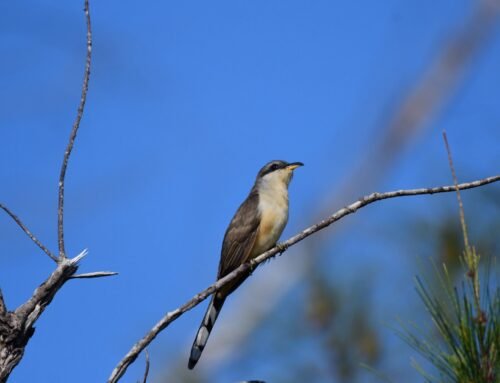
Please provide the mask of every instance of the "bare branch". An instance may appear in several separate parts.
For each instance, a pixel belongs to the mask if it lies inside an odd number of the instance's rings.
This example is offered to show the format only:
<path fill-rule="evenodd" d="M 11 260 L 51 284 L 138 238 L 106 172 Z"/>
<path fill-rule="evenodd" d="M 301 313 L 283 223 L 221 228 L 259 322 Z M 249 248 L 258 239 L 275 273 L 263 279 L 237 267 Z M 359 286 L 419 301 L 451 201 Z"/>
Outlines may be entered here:
<path fill-rule="evenodd" d="M 83 115 L 87 95 L 91 64 L 92 40 L 92 36 L 91 23 L 88 0 L 85 0 L 84 12 L 86 16 L 87 32 L 87 50 L 86 63 L 84 73 L 84 78 L 82 88 L 81 98 L 77 113 L 76 119 L 73 125 L 68 144 L 65 151 L 61 167 L 59 181 L 58 208 L 58 235 L 59 257 L 65 258 L 64 231 L 63 225 L 64 211 L 64 192 L 65 178 L 68 161 L 73 148 L 74 143 L 80 124 L 81 119 Z"/>
<path fill-rule="evenodd" d="M 31 298 L 15 310 L 15 313 L 18 317 L 21 323 L 23 323 L 26 330 L 31 326 L 32 326 L 42 313 L 47 305 L 51 302 L 53 298 L 66 281 L 71 278 L 78 268 L 78 264 L 81 259 L 87 255 L 87 250 L 85 249 L 78 255 L 72 259 L 65 258 L 59 261 L 58 266 L 52 273 L 47 280 L 40 285 L 34 292 Z"/>
<path fill-rule="evenodd" d="M 34 292 L 31 298 L 12 312 L 8 312 L 0 317 L 6 320 L 0 320 L 0 335 L 2 352 L 0 352 L 0 382 L 6 382 L 13 369 L 17 366 L 24 354 L 25 348 L 27 344 L 34 332 L 34 325 L 59 290 L 71 276 L 75 273 L 78 268 L 77 262 L 82 256 L 78 256 L 73 259 L 61 258 L 58 263 L 56 268 L 52 273 Z"/>
<path fill-rule="evenodd" d="M 18 225 L 33 242 L 41 249 L 53 260 L 56 262 L 58 261 L 57 257 L 50 252 L 35 236 L 12 211 L 2 204 L 0 204 L 0 208 L 4 210 Z"/>
<path fill-rule="evenodd" d="M 353 203 L 339 210 L 327 218 L 305 229 L 299 233 L 239 267 L 204 290 L 197 294 L 190 300 L 178 308 L 165 314 L 142 339 L 138 341 L 118 364 L 112 372 L 107 383 L 116 383 L 125 373 L 129 365 L 134 362 L 142 350 L 150 344 L 160 332 L 164 330 L 169 324 L 188 311 L 200 303 L 213 293 L 240 275 L 256 268 L 255 267 L 280 253 L 311 235 L 325 228 L 346 216 L 354 213 L 359 209 L 374 202 L 392 198 L 408 196 L 453 192 L 457 189 L 462 190 L 479 187 L 488 184 L 500 181 L 500 175 L 498 175 L 467 183 L 457 185 L 394 191 L 382 193 L 373 193 L 360 199 Z"/>
<path fill-rule="evenodd" d="M 118 275 L 118 272 L 106 271 L 98 271 L 100 272 L 95 272 L 78 274 L 71 276 L 71 279 L 84 279 L 97 278 Z"/>

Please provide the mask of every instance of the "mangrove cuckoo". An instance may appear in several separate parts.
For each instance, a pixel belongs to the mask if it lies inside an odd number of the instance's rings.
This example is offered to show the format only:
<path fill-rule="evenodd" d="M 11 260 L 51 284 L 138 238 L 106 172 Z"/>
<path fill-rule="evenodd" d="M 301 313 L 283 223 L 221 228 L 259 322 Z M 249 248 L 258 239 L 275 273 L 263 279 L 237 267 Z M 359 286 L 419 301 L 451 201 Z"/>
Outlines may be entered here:
<path fill-rule="evenodd" d="M 223 241 L 217 279 L 222 278 L 243 264 L 263 253 L 275 246 L 288 220 L 288 186 L 292 178 L 294 169 L 304 165 L 300 162 L 289 163 L 279 160 L 268 162 L 258 173 L 255 182 L 247 198 L 240 206 L 231 221 L 225 233 Z M 193 343 L 187 368 L 192 369 L 197 363 L 206 344 L 213 326 L 226 299 L 250 274 L 249 272 L 236 278 L 216 292 L 213 296 Z"/>

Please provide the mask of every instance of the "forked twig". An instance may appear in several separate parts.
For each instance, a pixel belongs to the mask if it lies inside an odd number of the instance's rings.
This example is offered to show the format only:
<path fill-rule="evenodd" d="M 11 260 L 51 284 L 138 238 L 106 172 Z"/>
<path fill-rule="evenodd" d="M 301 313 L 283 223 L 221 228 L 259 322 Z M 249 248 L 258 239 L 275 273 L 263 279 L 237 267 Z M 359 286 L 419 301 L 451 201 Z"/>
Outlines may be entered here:
<path fill-rule="evenodd" d="M 2 296 L 0 301 L 0 382 L 6 382 L 11 373 L 21 360 L 24 354 L 26 346 L 34 333 L 34 326 L 36 322 L 61 288 L 71 277 L 82 278 L 94 278 L 104 276 L 113 275 L 113 272 L 99 272 L 75 275 L 78 268 L 78 263 L 87 255 L 87 250 L 82 251 L 79 255 L 71 259 L 66 256 L 64 245 L 64 230 L 63 225 L 64 203 L 64 183 L 69 157 L 71 153 L 83 113 L 87 94 L 91 63 L 92 35 L 88 0 L 84 0 L 84 11 L 86 16 L 87 30 L 87 49 L 86 62 L 80 103 L 64 156 L 59 179 L 58 220 L 58 234 L 59 256 L 54 256 L 27 228 L 18 217 L 2 204 L 0 206 L 44 252 L 57 262 L 56 268 L 40 286 L 36 288 L 31 297 L 13 311 L 7 311 Z"/>

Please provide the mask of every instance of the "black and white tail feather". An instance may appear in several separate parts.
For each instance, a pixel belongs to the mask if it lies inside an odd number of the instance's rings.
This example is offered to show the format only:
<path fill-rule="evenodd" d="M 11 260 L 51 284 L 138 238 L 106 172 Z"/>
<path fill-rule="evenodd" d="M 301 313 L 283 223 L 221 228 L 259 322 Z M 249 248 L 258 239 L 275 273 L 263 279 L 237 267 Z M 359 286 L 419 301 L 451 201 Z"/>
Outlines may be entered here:
<path fill-rule="evenodd" d="M 201 323 L 191 349 L 190 358 L 189 357 L 188 368 L 193 369 L 197 363 L 204 349 L 215 322 L 225 301 L 226 297 L 222 297 L 218 294 L 215 294 L 212 299 L 208 307 L 204 317 Z"/>

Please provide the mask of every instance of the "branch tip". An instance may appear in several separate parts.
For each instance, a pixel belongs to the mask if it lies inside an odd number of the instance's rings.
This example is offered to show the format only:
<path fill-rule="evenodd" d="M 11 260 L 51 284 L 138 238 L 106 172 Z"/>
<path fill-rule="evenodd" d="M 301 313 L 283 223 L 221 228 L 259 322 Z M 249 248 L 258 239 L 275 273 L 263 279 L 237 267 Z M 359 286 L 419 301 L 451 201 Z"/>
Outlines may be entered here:
<path fill-rule="evenodd" d="M 98 271 L 100 272 L 96 272 L 77 274 L 71 276 L 71 279 L 87 279 L 105 277 L 118 275 L 118 272 L 106 271 Z"/>
<path fill-rule="evenodd" d="M 84 249 L 75 257 L 70 261 L 74 264 L 79 263 L 82 259 L 88 255 L 88 249 Z"/>

